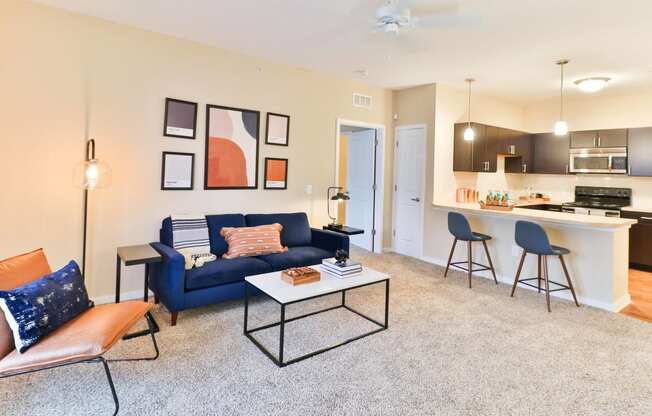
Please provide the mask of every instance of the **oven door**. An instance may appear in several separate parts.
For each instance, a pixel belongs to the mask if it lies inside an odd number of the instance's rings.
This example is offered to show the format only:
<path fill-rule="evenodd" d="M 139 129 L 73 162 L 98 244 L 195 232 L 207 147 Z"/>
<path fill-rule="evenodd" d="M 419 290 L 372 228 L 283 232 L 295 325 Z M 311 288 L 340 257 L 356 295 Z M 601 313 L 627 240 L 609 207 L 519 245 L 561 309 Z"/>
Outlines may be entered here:
<path fill-rule="evenodd" d="M 619 149 L 571 149 L 570 153 L 569 170 L 572 173 L 596 173 L 619 174 L 627 174 L 627 154 L 626 149 Z"/>

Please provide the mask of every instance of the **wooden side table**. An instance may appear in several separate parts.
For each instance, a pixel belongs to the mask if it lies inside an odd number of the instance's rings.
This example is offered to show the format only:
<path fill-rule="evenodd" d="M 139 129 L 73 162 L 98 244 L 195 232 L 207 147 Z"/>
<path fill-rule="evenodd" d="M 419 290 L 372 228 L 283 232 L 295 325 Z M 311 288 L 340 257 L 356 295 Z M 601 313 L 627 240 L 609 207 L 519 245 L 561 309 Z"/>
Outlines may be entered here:
<path fill-rule="evenodd" d="M 122 262 L 127 266 L 145 264 L 144 283 L 144 294 L 143 299 L 146 303 L 148 300 L 150 268 L 149 265 L 153 263 L 160 263 L 162 260 L 162 256 L 148 244 L 141 244 L 143 245 L 123 246 L 117 248 L 116 269 L 116 289 L 115 302 L 120 303 L 121 283 L 121 270 Z M 125 340 L 150 334 L 150 330 L 145 330 L 126 335 L 122 338 Z M 154 333 L 158 333 L 160 329 L 152 314 L 148 312 L 148 318 L 152 323 Z"/>

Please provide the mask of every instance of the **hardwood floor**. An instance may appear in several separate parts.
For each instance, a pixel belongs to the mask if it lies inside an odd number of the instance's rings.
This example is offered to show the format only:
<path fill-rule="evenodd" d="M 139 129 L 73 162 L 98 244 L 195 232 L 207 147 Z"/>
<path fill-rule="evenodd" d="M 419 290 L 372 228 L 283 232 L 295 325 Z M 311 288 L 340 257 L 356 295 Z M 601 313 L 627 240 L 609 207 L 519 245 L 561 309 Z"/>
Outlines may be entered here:
<path fill-rule="evenodd" d="M 630 269 L 629 276 L 629 290 L 631 297 L 632 303 L 621 311 L 620 313 L 652 323 L 652 273 L 635 270 Z"/>

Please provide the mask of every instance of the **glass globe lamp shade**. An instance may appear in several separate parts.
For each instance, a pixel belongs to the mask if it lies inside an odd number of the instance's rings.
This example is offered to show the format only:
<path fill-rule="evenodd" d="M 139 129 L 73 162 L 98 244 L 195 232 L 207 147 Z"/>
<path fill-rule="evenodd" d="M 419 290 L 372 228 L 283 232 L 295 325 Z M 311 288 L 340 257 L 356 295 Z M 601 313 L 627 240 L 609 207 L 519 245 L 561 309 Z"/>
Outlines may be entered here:
<path fill-rule="evenodd" d="M 97 159 L 93 159 L 81 162 L 75 167 L 74 181 L 76 186 L 85 189 L 90 190 L 107 188 L 111 182 L 111 170 L 107 164 Z"/>
<path fill-rule="evenodd" d="M 472 127 L 467 127 L 464 131 L 464 140 L 467 141 L 473 141 L 475 136 L 474 131 Z"/>
<path fill-rule="evenodd" d="M 554 128 L 554 134 L 558 136 L 563 136 L 567 134 L 568 134 L 568 125 L 565 121 L 561 120 L 555 123 Z"/>

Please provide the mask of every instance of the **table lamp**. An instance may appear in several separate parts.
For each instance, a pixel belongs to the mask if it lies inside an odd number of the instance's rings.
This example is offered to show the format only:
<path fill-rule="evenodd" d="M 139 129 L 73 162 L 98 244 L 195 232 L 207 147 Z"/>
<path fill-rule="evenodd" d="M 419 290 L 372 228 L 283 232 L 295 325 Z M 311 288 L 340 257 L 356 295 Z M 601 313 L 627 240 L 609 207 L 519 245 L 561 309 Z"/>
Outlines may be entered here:
<path fill-rule="evenodd" d="M 332 222 L 330 225 L 334 227 L 341 227 L 341 225 L 337 224 L 337 218 L 332 216 L 331 214 L 330 201 L 336 201 L 339 203 L 343 203 L 343 201 L 350 200 L 350 196 L 348 192 L 342 190 L 345 188 L 332 186 L 327 189 L 327 201 L 328 215 Z M 337 192 L 331 196 L 331 190 L 336 190 Z"/>

